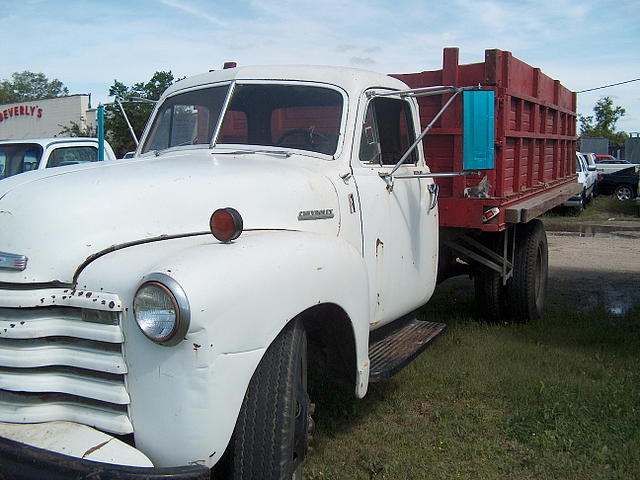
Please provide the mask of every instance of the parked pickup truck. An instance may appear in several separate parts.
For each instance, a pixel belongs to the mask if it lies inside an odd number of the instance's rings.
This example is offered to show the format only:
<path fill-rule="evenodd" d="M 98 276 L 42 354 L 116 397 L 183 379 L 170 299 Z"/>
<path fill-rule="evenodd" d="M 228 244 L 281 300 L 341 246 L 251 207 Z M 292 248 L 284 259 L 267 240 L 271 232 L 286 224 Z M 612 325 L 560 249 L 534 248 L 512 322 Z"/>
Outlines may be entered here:
<path fill-rule="evenodd" d="M 599 172 L 605 175 L 611 174 L 630 167 L 634 165 L 631 162 L 624 160 L 617 159 L 611 155 L 601 154 L 591 154 L 594 158 L 597 170 Z"/>
<path fill-rule="evenodd" d="M 0 181 L 0 478 L 205 479 L 212 473 L 235 479 L 300 479 L 314 412 L 307 390 L 307 365 L 351 383 L 356 397 L 364 397 L 370 382 L 385 380 L 403 367 L 447 328 L 444 324 L 418 320 L 413 313 L 430 299 L 438 281 L 461 273 L 474 275 L 482 315 L 491 320 L 530 321 L 542 314 L 547 271 L 547 246 L 544 228 L 535 217 L 581 191 L 575 175 L 575 95 L 507 52 L 490 50 L 479 64 L 458 65 L 458 49 L 446 49 L 443 70 L 391 76 L 345 68 L 288 66 L 229 68 L 182 80 L 168 89 L 157 104 L 133 159 L 26 173 Z"/>
<path fill-rule="evenodd" d="M 72 137 L 58 137 L 56 138 L 48 138 L 0 141 L 0 180 L 18 174 L 34 170 L 99 161 L 98 138 Z M 105 141 L 104 152 L 104 159 L 115 159 L 114 153 L 109 144 Z"/>
<path fill-rule="evenodd" d="M 598 190 L 598 183 L 602 176 L 602 175 L 596 172 L 596 166 L 589 166 L 587 158 L 584 154 L 576 151 L 576 165 L 577 181 L 582 185 L 583 189 L 580 193 L 572 197 L 563 204 L 564 207 L 570 207 L 575 208 L 579 212 L 594 198 Z"/>

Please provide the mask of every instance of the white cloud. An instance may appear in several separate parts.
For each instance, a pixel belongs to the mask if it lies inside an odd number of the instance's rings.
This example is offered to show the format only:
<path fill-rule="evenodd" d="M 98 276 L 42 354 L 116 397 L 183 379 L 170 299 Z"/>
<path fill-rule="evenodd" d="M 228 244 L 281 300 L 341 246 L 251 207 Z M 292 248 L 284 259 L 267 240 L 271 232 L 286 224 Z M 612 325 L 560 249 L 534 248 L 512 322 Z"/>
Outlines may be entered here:
<path fill-rule="evenodd" d="M 171 0 L 158 0 L 163 4 L 170 7 L 175 8 L 189 14 L 194 16 L 200 19 L 219 26 L 225 25 L 225 23 L 218 18 L 214 16 L 209 13 L 204 8 L 196 6 L 188 2 L 183 1 Z"/>

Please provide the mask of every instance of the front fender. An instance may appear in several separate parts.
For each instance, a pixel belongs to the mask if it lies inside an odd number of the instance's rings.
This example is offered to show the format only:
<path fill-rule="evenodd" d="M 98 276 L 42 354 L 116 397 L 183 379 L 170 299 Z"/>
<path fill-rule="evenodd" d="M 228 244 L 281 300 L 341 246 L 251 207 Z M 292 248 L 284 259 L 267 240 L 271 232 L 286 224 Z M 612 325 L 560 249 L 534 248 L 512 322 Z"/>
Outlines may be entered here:
<path fill-rule="evenodd" d="M 247 233 L 236 242 L 229 244 L 212 243 L 183 251 L 157 265 L 160 271 L 171 271 L 170 275 L 185 289 L 192 305 L 192 322 L 189 330 L 192 335 L 203 329 L 210 331 L 220 353 L 238 353 L 267 347 L 290 319 L 308 308 L 318 304 L 333 303 L 341 306 L 353 321 L 355 334 L 368 333 L 368 284 L 364 261 L 354 248 L 334 237 L 302 232 L 279 231 Z M 363 330 L 358 329 L 359 324 L 366 326 Z"/>
<path fill-rule="evenodd" d="M 167 466 L 196 462 L 210 466 L 218 461 L 230 439 L 248 383 L 266 349 L 288 321 L 303 311 L 317 304 L 332 303 L 340 306 L 350 318 L 356 343 L 358 394 L 363 396 L 368 382 L 368 336 L 369 328 L 368 281 L 363 259 L 354 248 L 336 238 L 319 234 L 287 231 L 244 232 L 238 240 L 230 244 L 222 244 L 209 236 L 164 241 L 127 248 L 97 259 L 81 273 L 78 284 L 86 288 L 117 293 L 125 306 L 123 324 L 128 371 L 127 384 L 131 397 L 130 413 L 137 446 L 157 465 Z M 159 346 L 148 340 L 137 327 L 132 310 L 133 296 L 143 277 L 154 272 L 164 273 L 177 281 L 187 294 L 191 311 L 191 324 L 183 342 L 173 347 Z"/>

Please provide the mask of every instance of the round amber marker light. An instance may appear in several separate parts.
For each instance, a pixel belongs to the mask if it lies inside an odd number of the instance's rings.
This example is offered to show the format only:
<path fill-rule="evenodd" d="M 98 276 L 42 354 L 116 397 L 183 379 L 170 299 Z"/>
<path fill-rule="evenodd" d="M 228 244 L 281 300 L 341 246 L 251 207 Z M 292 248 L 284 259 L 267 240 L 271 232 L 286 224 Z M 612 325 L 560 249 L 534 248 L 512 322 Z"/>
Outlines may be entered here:
<path fill-rule="evenodd" d="M 242 232 L 243 226 L 243 221 L 239 212 L 231 207 L 217 209 L 210 217 L 210 229 L 215 238 L 222 242 L 227 243 L 238 238 Z"/>

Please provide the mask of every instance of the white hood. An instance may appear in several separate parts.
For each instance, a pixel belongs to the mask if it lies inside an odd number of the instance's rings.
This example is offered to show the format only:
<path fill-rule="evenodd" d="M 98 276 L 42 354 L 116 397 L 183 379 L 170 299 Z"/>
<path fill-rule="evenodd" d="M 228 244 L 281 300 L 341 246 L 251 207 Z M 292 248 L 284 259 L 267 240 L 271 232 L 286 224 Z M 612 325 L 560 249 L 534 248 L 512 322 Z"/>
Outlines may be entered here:
<path fill-rule="evenodd" d="M 335 189 L 328 178 L 300 165 L 314 160 L 294 155 L 287 158 L 265 154 L 215 154 L 208 150 L 190 150 L 149 157 L 77 167 L 73 166 L 19 175 L 0 182 L 0 252 L 28 256 L 26 271 L 0 270 L 0 282 L 24 283 L 71 282 L 76 270 L 89 256 L 115 245 L 163 236 L 181 235 L 208 231 L 211 212 L 222 207 L 234 207 L 243 217 L 245 229 L 282 229 L 315 231 L 337 236 L 340 216 Z M 297 216 L 301 211 L 333 209 L 335 218 L 313 221 L 300 221 Z"/>

